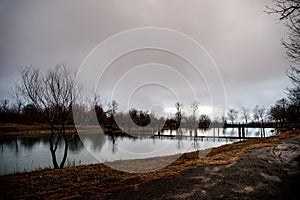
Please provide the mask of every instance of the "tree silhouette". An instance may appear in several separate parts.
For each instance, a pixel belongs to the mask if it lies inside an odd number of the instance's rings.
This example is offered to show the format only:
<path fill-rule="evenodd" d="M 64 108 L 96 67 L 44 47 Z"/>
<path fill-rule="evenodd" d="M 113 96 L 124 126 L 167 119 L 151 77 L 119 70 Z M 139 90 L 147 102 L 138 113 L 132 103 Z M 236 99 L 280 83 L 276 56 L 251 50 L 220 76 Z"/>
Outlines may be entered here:
<path fill-rule="evenodd" d="M 288 41 L 282 40 L 282 45 L 286 48 L 286 52 L 288 56 L 293 62 L 298 63 L 300 62 L 300 50 L 299 46 L 300 42 L 300 0 L 273 0 L 273 1 L 275 5 L 272 7 L 267 6 L 267 10 L 266 12 L 270 14 L 277 14 L 280 16 L 279 20 L 284 22 L 285 24 L 289 30 L 288 39 Z"/>
<path fill-rule="evenodd" d="M 116 113 L 118 109 L 118 105 L 119 105 L 114 99 L 112 102 L 107 104 L 108 108 L 107 112 L 106 112 L 109 117 L 112 116 L 114 116 Z"/>
<path fill-rule="evenodd" d="M 272 105 L 269 112 L 271 119 L 272 119 L 278 122 L 285 122 L 287 118 L 286 119 L 287 115 L 287 106 L 288 108 L 287 100 L 283 98 L 283 99 L 277 101 L 275 105 L 273 107 Z"/>
<path fill-rule="evenodd" d="M 190 106 L 190 108 L 192 112 L 192 123 L 195 124 L 196 122 L 196 113 L 199 107 L 200 103 L 200 102 L 195 100 L 195 101 L 192 102 Z"/>
<path fill-rule="evenodd" d="M 182 115 L 181 111 L 182 109 L 182 104 L 180 102 L 176 102 L 178 103 L 175 103 L 176 110 L 175 117 L 176 115 L 176 120 L 179 121 L 181 121 Z"/>
<path fill-rule="evenodd" d="M 280 16 L 279 21 L 283 21 L 288 29 L 288 40 L 282 40 L 282 44 L 286 50 L 286 53 L 289 58 L 295 65 L 290 67 L 287 71 L 287 75 L 295 86 L 292 88 L 288 88 L 288 97 L 291 102 L 290 110 L 291 108 L 291 113 L 295 113 L 294 118 L 299 121 L 300 119 L 300 115 L 296 113 L 300 113 L 300 67 L 299 69 L 300 63 L 300 5 L 300 0 L 273 0 L 275 6 L 271 7 L 267 6 L 267 13 L 272 14 L 276 14 Z"/>
<path fill-rule="evenodd" d="M 75 80 L 75 75 L 69 71 L 65 65 L 58 65 L 54 68 L 49 70 L 45 73 L 43 73 L 38 69 L 31 66 L 21 69 L 21 79 L 19 83 L 17 83 L 18 90 L 23 97 L 40 113 L 50 126 L 51 130 L 51 134 L 49 140 L 50 146 L 50 150 L 54 167 L 55 168 L 62 168 L 66 161 L 69 142 L 71 136 L 67 136 L 66 131 L 66 126 L 68 123 L 72 123 L 72 105 L 75 101 L 78 95 L 78 91 Z M 56 151 L 61 140 L 64 142 L 64 153 L 60 164 L 57 162 Z"/>
<path fill-rule="evenodd" d="M 205 129 L 209 128 L 210 124 L 211 124 L 211 120 L 208 115 L 202 114 L 201 116 L 200 114 L 199 121 L 199 128 L 201 128 Z"/>
<path fill-rule="evenodd" d="M 232 108 L 228 110 L 227 115 L 228 119 L 230 120 L 233 125 L 235 123 L 233 122 L 237 119 L 238 115 L 238 111 Z"/>
<path fill-rule="evenodd" d="M 241 110 L 242 118 L 245 119 L 246 124 L 247 124 L 249 119 L 250 119 L 249 109 L 248 109 L 244 107 L 242 107 Z"/>
<path fill-rule="evenodd" d="M 256 105 L 253 110 L 253 119 L 258 121 L 259 123 L 260 119 L 262 123 L 263 121 L 263 119 L 265 115 L 266 111 L 266 110 L 263 106 L 259 107 L 261 106 Z"/>
<path fill-rule="evenodd" d="M 139 126 L 143 127 L 148 125 L 151 121 L 150 117 L 147 111 L 143 111 L 141 110 L 139 111 L 133 108 L 129 112 L 130 116 L 134 123 L 138 125 Z"/>

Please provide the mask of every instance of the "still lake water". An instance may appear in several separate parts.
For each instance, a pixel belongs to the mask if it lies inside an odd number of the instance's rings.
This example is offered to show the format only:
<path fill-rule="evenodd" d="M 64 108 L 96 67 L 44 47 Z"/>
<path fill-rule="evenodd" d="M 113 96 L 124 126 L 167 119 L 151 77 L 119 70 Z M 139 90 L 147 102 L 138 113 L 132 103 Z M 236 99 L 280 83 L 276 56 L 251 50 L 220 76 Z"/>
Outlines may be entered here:
<path fill-rule="evenodd" d="M 171 134 L 175 137 L 134 138 L 124 137 L 113 137 L 102 134 L 83 134 L 74 136 L 69 145 L 68 157 L 65 166 L 69 166 L 99 163 L 109 161 L 145 158 L 168 155 L 206 149 L 231 143 L 240 140 L 238 139 L 187 137 L 194 133 L 184 129 L 176 133 L 176 131 L 162 133 L 167 136 Z M 11 139 L 0 140 L 0 175 L 43 168 L 53 168 L 48 139 L 48 137 L 29 137 L 31 138 Z M 197 136 L 238 136 L 238 129 L 226 128 L 228 129 L 211 129 L 204 131 L 198 130 Z M 249 128 L 245 129 L 246 137 L 259 137 L 261 133 L 261 129 Z M 65 144 L 61 143 L 56 154 L 59 162 L 62 158 Z M 265 129 L 265 137 L 274 135 L 271 129 Z"/>

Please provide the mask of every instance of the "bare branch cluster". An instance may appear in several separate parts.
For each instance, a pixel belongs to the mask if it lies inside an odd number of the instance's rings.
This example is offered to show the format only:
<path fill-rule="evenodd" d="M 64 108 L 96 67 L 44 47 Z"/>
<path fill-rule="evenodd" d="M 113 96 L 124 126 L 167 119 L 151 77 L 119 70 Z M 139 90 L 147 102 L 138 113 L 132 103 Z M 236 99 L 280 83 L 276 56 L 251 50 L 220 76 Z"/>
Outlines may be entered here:
<path fill-rule="evenodd" d="M 280 16 L 279 19 L 280 21 L 284 21 L 285 25 L 288 27 L 289 31 L 288 36 L 288 40 L 282 40 L 282 44 L 285 48 L 287 54 L 291 61 L 296 63 L 299 64 L 300 62 L 300 47 L 299 49 L 300 43 L 300 0 L 273 0 L 274 6 L 275 7 L 271 7 L 267 6 L 267 8 L 266 12 L 269 14 L 277 14 Z"/>
<path fill-rule="evenodd" d="M 55 168 L 62 168 L 66 160 L 69 139 L 65 132 L 65 128 L 66 124 L 71 123 L 72 117 L 72 105 L 77 97 L 79 92 L 77 89 L 75 79 L 75 75 L 69 71 L 65 65 L 59 65 L 43 74 L 39 69 L 32 66 L 26 67 L 20 70 L 21 76 L 21 80 L 17 86 L 20 93 L 27 101 L 30 104 L 38 110 L 49 124 L 51 128 L 51 136 L 49 140 L 53 163 Z M 59 166 L 55 154 L 59 143 L 63 139 L 65 146 L 65 152 L 60 165 Z"/>

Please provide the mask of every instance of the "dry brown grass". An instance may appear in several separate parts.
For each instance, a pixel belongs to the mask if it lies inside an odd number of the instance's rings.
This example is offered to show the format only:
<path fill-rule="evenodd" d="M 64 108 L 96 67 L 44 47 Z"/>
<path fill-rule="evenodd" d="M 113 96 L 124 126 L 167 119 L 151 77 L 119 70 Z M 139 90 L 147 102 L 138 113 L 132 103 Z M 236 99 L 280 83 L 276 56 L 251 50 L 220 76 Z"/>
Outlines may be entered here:
<path fill-rule="evenodd" d="M 247 152 L 252 149 L 269 146 L 271 146 L 293 136 L 299 135 L 300 131 L 290 131 L 270 138 L 254 139 L 222 146 L 211 150 L 205 158 L 199 158 L 199 152 L 193 152 L 184 154 L 177 160 L 168 166 L 162 169 L 153 172 L 136 174 L 119 171 L 110 168 L 103 164 L 98 164 L 51 170 L 44 170 L 0 176 L 0 194 L 3 199 L 18 198 L 36 198 L 38 197 L 50 199 L 59 199 L 79 197 L 87 197 L 96 195 L 100 195 L 112 193 L 118 191 L 134 190 L 138 184 L 151 180 L 160 178 L 177 176 L 180 171 L 199 165 L 218 164 L 227 164 L 237 160 Z M 137 169 L 157 163 L 168 161 L 173 158 L 170 156 L 146 159 L 141 162 L 136 159 Z M 119 161 L 126 165 L 126 161 Z"/>
<path fill-rule="evenodd" d="M 31 124 L 27 124 L 9 123 L 0 123 L 0 139 L 13 139 L 25 137 L 30 137 L 45 136 L 50 135 L 51 132 L 50 127 L 48 124 L 35 123 Z M 67 133 L 74 133 L 76 128 L 72 125 L 66 127 Z"/>

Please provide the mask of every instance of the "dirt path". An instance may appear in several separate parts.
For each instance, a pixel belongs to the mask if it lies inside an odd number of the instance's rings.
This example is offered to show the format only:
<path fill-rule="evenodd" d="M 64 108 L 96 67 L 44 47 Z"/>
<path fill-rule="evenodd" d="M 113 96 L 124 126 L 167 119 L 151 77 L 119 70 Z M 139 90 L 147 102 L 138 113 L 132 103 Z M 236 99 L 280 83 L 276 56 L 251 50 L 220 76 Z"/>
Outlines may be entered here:
<path fill-rule="evenodd" d="M 142 184 L 137 187 L 136 191 L 115 193 L 113 195 L 98 197 L 98 199 L 300 199 L 300 136 L 297 136 L 274 146 L 257 149 L 251 151 L 245 156 L 236 162 L 226 165 L 201 165 L 181 172 L 179 176 L 170 178 L 164 178 L 151 181 Z"/>

